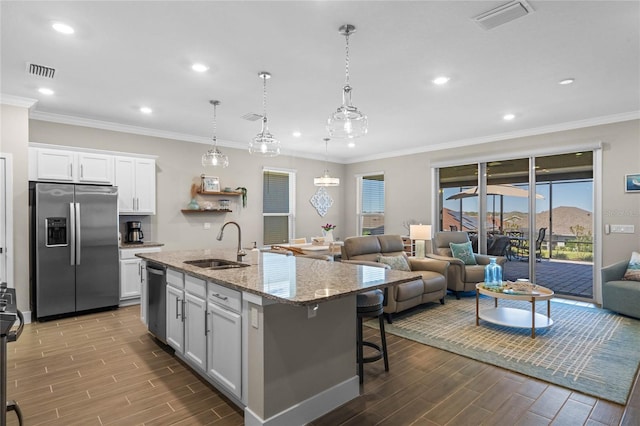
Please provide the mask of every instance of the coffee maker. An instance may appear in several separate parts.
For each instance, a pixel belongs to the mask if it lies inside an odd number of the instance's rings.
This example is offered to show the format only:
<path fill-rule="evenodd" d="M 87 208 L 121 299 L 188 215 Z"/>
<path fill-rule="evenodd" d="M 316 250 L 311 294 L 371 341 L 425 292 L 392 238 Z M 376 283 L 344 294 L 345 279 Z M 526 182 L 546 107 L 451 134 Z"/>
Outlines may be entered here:
<path fill-rule="evenodd" d="M 126 239 L 127 243 L 142 244 L 144 236 L 141 227 L 141 221 L 127 221 L 127 237 Z"/>

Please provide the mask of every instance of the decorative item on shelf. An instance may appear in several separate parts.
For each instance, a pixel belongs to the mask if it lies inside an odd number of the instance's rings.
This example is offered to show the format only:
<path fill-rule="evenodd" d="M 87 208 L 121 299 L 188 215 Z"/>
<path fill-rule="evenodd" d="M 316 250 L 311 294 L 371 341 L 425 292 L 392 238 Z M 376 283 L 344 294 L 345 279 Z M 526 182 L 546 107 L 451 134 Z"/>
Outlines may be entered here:
<path fill-rule="evenodd" d="M 324 138 L 325 144 L 325 169 L 323 175 L 319 177 L 314 178 L 314 186 L 322 186 L 326 187 L 335 186 L 339 186 L 340 181 L 339 178 L 333 177 L 330 176 L 328 168 L 328 150 L 327 146 L 330 139 L 328 138 Z"/>
<path fill-rule="evenodd" d="M 340 27 L 339 32 L 346 38 L 346 59 L 345 64 L 346 75 L 345 82 L 342 93 L 342 105 L 333 113 L 328 118 L 326 127 L 330 136 L 336 138 L 356 138 L 365 135 L 368 129 L 368 122 L 367 117 L 354 106 L 351 101 L 351 93 L 352 89 L 349 79 L 349 36 L 357 30 L 354 25 L 347 24 Z"/>
<path fill-rule="evenodd" d="M 223 199 L 219 200 L 219 208 L 222 210 L 229 210 L 230 206 L 230 200 L 226 199 Z"/>
<path fill-rule="evenodd" d="M 196 198 L 198 187 L 194 182 L 191 186 L 190 195 L 191 195 L 191 199 L 187 207 L 190 210 L 199 210 L 200 208 Z"/>
<path fill-rule="evenodd" d="M 208 210 L 206 211 L 214 210 L 214 207 L 212 202 L 208 202 L 207 200 L 207 202 L 203 202 L 201 206 L 203 210 Z"/>
<path fill-rule="evenodd" d="M 491 256 L 489 264 L 485 266 L 485 286 L 494 287 L 498 287 L 502 286 L 502 267 L 496 263 L 496 258 Z"/>
<path fill-rule="evenodd" d="M 203 173 L 201 176 L 201 192 L 205 193 L 212 192 L 220 192 L 220 182 L 218 177 L 210 176 L 205 176 Z"/>
<path fill-rule="evenodd" d="M 263 106 L 262 127 L 261 131 L 257 136 L 253 138 L 249 145 L 249 150 L 250 154 L 259 154 L 268 157 L 273 157 L 279 155 L 280 151 L 280 141 L 273 137 L 268 128 L 268 124 L 266 104 L 267 103 L 266 80 L 271 78 L 271 74 L 267 72 L 263 71 L 259 73 L 260 78 L 263 79 Z"/>
<path fill-rule="evenodd" d="M 217 107 L 221 102 L 217 100 L 209 100 L 210 104 L 212 104 L 214 108 L 212 145 L 211 149 L 206 152 L 202 157 L 201 161 L 203 166 L 209 166 L 226 168 L 229 164 L 228 156 L 222 153 L 217 146 L 217 138 L 216 134 L 217 126 L 217 118 L 216 111 Z"/>
<path fill-rule="evenodd" d="M 246 208 L 247 204 L 247 189 L 244 187 L 238 187 L 234 190 L 239 191 L 242 193 L 242 204 L 243 208 Z"/>
<path fill-rule="evenodd" d="M 333 231 L 336 227 L 335 225 L 327 223 L 327 224 L 321 226 L 324 239 L 325 242 L 333 242 L 334 240 L 333 235 Z"/>
<path fill-rule="evenodd" d="M 333 200 L 328 193 L 325 187 L 319 187 L 315 194 L 311 197 L 310 202 L 314 207 L 320 216 L 323 217 L 327 214 L 328 210 L 333 204 Z"/>

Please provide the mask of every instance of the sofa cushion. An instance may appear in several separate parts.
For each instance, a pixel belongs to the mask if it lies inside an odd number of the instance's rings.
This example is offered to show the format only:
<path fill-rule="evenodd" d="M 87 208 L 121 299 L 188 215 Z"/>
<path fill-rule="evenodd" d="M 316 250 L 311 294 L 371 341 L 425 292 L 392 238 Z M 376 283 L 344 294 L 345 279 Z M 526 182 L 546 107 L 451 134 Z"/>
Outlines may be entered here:
<path fill-rule="evenodd" d="M 411 271 L 408 263 L 406 257 L 402 255 L 396 256 L 388 256 L 378 255 L 377 260 L 379 263 L 383 263 L 389 265 L 393 269 L 403 271 Z"/>
<path fill-rule="evenodd" d="M 627 269 L 623 277 L 623 281 L 624 280 L 640 281 L 640 253 L 634 251 L 629 262 Z"/>
<path fill-rule="evenodd" d="M 484 281 L 485 265 L 471 265 L 466 267 L 465 268 L 465 283 L 479 283 Z"/>
<path fill-rule="evenodd" d="M 461 260 L 467 265 L 475 265 L 477 264 L 472 248 L 471 242 L 456 244 L 458 243 L 449 243 L 450 249 L 451 247 L 452 256 Z"/>
<path fill-rule="evenodd" d="M 395 299 L 397 302 L 401 302 L 413 299 L 422 295 L 424 291 L 424 285 L 422 280 L 417 280 L 395 286 Z"/>

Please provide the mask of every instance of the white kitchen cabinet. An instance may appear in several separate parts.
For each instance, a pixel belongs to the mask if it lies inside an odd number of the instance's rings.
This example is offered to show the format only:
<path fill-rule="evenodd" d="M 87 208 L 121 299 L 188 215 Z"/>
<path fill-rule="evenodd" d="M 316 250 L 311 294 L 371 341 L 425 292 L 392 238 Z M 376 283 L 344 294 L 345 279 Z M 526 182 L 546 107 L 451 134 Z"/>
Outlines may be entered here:
<path fill-rule="evenodd" d="M 207 375 L 225 387 L 236 397 L 241 398 L 242 368 L 242 318 L 240 313 L 241 305 L 241 296 L 238 291 L 209 282 L 208 287 L 208 296 L 207 309 L 208 313 L 207 330 Z"/>
<path fill-rule="evenodd" d="M 57 149 L 35 148 L 29 148 L 30 166 L 30 180 L 81 183 L 96 183 L 109 185 L 113 184 L 114 157 L 110 155 Z"/>
<path fill-rule="evenodd" d="M 166 321 L 166 338 L 167 344 L 175 349 L 179 353 L 183 353 L 184 349 L 184 290 L 168 285 L 166 286 L 166 312 L 167 316 Z"/>
<path fill-rule="evenodd" d="M 142 247 L 138 248 L 120 248 L 120 298 L 121 304 L 126 304 L 127 301 L 135 303 L 142 294 L 142 288 L 146 272 L 142 259 L 135 256 L 138 253 L 161 252 L 161 247 Z"/>
<path fill-rule="evenodd" d="M 156 189 L 155 160 L 151 159 L 119 156 L 115 160 L 115 183 L 119 190 L 119 213 L 136 215 L 141 214 L 155 214 Z"/>
<path fill-rule="evenodd" d="M 206 371 L 206 364 L 207 358 L 206 353 L 207 349 L 206 336 L 206 330 L 207 304 L 204 298 L 199 297 L 185 291 L 185 317 L 184 356 L 192 365 L 202 371 Z"/>

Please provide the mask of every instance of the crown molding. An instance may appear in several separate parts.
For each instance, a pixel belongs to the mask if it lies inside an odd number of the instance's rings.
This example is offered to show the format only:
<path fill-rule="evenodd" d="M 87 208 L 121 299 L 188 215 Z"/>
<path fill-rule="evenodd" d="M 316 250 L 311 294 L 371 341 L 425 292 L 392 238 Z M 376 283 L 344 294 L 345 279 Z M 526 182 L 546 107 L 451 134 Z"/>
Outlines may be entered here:
<path fill-rule="evenodd" d="M 20 107 L 31 109 L 38 101 L 37 99 L 27 98 L 6 94 L 0 92 L 0 104 L 5 105 Z"/>

